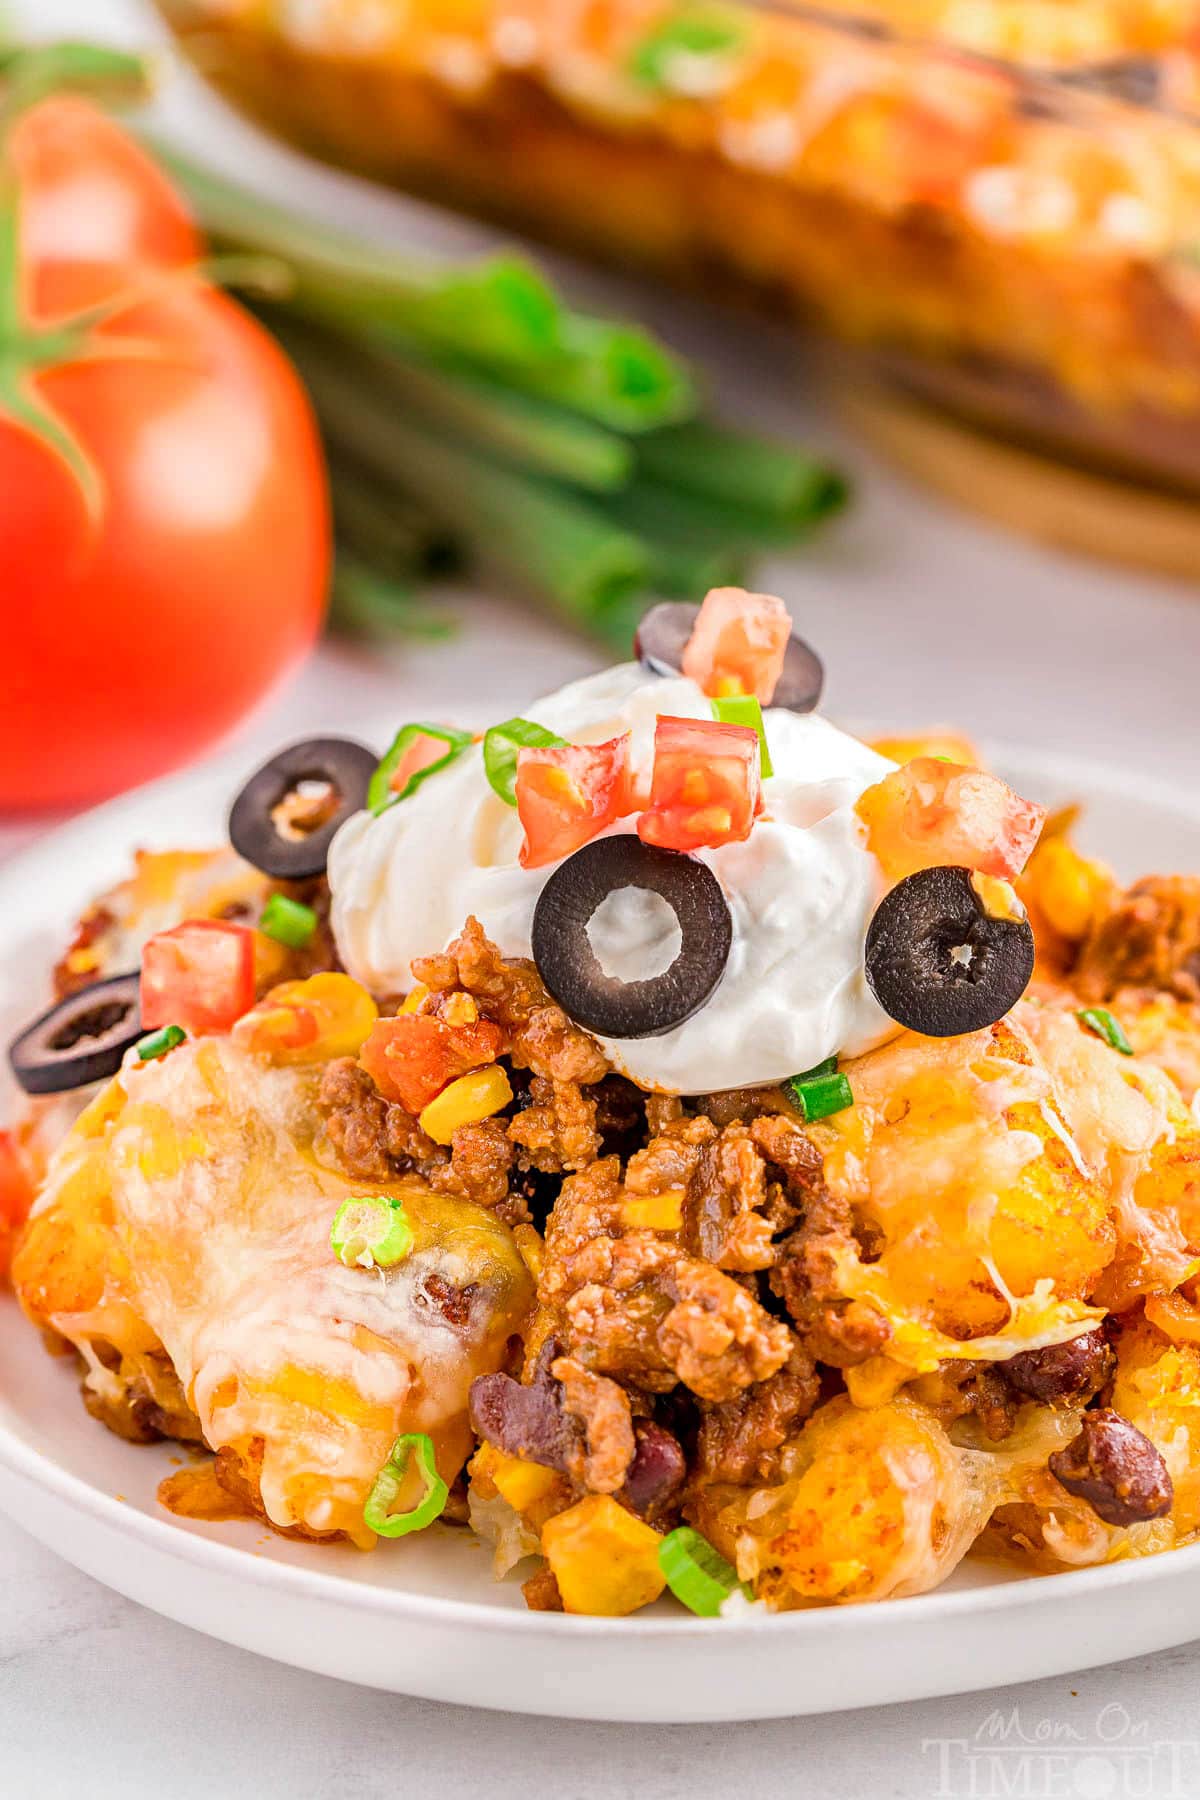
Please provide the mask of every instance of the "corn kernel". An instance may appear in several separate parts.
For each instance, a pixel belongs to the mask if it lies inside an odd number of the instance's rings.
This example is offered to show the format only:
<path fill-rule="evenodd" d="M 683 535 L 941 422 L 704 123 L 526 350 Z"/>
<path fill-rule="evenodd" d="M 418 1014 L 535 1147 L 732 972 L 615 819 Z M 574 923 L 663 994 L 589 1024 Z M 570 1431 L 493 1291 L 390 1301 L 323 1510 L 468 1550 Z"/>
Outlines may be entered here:
<path fill-rule="evenodd" d="M 630 1229 L 676 1231 L 682 1228 L 682 1209 L 685 1196 L 683 1189 L 671 1189 L 660 1194 L 625 1200 L 621 1210 L 622 1221 Z"/>
<path fill-rule="evenodd" d="M 518 1512 L 524 1512 L 557 1485 L 558 1477 L 555 1471 L 534 1463 L 496 1451 L 494 1460 L 487 1470 L 494 1485 L 504 1500 Z"/>
<path fill-rule="evenodd" d="M 234 1040 L 278 1063 L 312 1062 L 358 1053 L 379 1016 L 374 1000 L 360 984 L 341 972 L 322 972 L 302 980 L 287 981 L 271 989 L 234 1027 Z"/>
<path fill-rule="evenodd" d="M 419 1115 L 420 1127 L 437 1143 L 447 1145 L 451 1143 L 454 1133 L 460 1126 L 487 1118 L 500 1110 L 512 1100 L 513 1094 L 507 1074 L 496 1064 L 468 1074 L 449 1084 Z"/>
<path fill-rule="evenodd" d="M 415 1013 L 419 1011 L 430 990 L 425 984 L 418 983 L 409 992 L 399 1010 L 402 1015 Z"/>
<path fill-rule="evenodd" d="M 666 1582 L 657 1561 L 661 1536 L 607 1495 L 590 1495 L 547 1521 L 542 1530 L 542 1547 L 554 1575 L 567 1613 L 622 1617 L 652 1602 L 662 1593 Z"/>
<path fill-rule="evenodd" d="M 520 1254 L 535 1283 L 540 1280 L 545 1260 L 545 1248 L 543 1238 L 533 1225 L 528 1223 L 520 1223 L 513 1228 L 513 1236 Z"/>
<path fill-rule="evenodd" d="M 1025 906 L 1010 883 L 1005 880 L 975 872 L 971 877 L 971 885 L 986 915 L 992 919 L 1021 922 L 1027 917 Z"/>

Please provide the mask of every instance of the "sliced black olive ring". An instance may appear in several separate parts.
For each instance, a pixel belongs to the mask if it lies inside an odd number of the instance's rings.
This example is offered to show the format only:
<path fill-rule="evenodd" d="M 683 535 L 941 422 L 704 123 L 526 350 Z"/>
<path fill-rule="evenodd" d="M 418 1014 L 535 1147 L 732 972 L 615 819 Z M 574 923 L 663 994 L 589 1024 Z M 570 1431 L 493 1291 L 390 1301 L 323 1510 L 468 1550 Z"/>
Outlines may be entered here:
<path fill-rule="evenodd" d="M 665 602 L 651 608 L 640 621 L 634 638 L 634 655 L 650 673 L 665 677 L 679 676 L 683 653 L 694 628 L 700 609 L 698 605 L 684 602 Z M 809 713 L 817 707 L 823 690 L 824 670 L 821 661 L 809 645 L 793 633 L 786 652 L 783 669 L 770 705 L 801 713 Z"/>
<path fill-rule="evenodd" d="M 950 1037 L 981 1030 L 1005 1016 L 1025 992 L 1034 970 L 1034 939 L 1028 921 L 990 916 L 976 893 L 968 868 L 934 867 L 911 874 L 887 894 L 873 916 L 866 939 L 866 978 L 884 1012 L 900 1025 L 929 1037 Z"/>
<path fill-rule="evenodd" d="M 365 805 L 368 786 L 379 760 L 375 753 L 351 739 L 320 738 L 293 744 L 266 762 L 242 788 L 231 809 L 228 828 L 232 845 L 243 858 L 264 873 L 276 879 L 305 880 L 325 872 L 330 844 L 341 824 Z M 303 789 L 311 783 L 312 793 L 306 796 Z"/>
<path fill-rule="evenodd" d="M 538 899 L 532 929 L 532 952 L 545 986 L 574 1021 L 587 1030 L 615 1040 L 660 1036 L 686 1021 L 707 1002 L 722 978 L 732 945 L 732 917 L 719 883 L 706 865 L 689 856 L 647 845 L 633 834 L 596 839 L 570 857 L 551 875 Z M 683 943 L 671 966 L 655 977 L 628 982 L 606 975 L 592 947 L 587 925 L 610 893 L 633 887 L 658 894 L 674 912 Z"/>
<path fill-rule="evenodd" d="M 75 993 L 48 1010 L 13 1040 L 8 1053 L 11 1069 L 19 1085 L 31 1094 L 49 1094 L 71 1090 L 112 1077 L 119 1069 L 127 1050 L 141 1037 L 139 975 L 135 972 L 105 979 Z"/>

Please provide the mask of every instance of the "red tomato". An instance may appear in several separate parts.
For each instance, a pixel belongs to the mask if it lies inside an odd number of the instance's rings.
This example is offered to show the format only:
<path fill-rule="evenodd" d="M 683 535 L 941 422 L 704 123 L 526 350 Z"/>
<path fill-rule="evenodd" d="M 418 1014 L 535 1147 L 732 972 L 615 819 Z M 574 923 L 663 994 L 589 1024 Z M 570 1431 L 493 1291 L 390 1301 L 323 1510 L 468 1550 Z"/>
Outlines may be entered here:
<path fill-rule="evenodd" d="M 720 696 L 743 693 L 757 697 L 764 706 L 770 703 L 779 679 L 791 633 L 791 619 L 783 602 L 773 596 L 757 594 L 734 588 L 711 589 L 703 603 L 682 658 L 682 673 L 695 681 L 707 695 Z"/>
<path fill-rule="evenodd" d="M 305 1050 L 316 1043 L 320 1035 L 319 1022 L 311 1009 L 298 1004 L 271 1005 L 265 1001 L 238 1019 L 233 1035 L 239 1046 L 251 1053 L 288 1059 L 292 1053 Z"/>
<path fill-rule="evenodd" d="M 36 317 L 50 316 L 80 304 L 88 282 L 94 283 L 93 301 L 105 299 L 114 291 L 114 269 L 122 282 L 138 269 L 180 269 L 198 261 L 205 247 L 187 205 L 155 163 L 124 130 L 90 102 L 68 94 L 49 99 L 17 118 L 8 140 L 8 155 L 19 187 L 21 251 L 30 280 L 24 300 Z"/>
<path fill-rule="evenodd" d="M 922 756 L 888 775 L 861 795 L 857 809 L 868 828 L 868 846 L 882 864 L 889 879 L 896 882 L 919 869 L 943 865 L 962 866 L 985 875 L 1010 880 L 1020 873 L 1038 840 L 1045 817 L 1045 809 L 1020 797 L 998 777 L 977 769 Z"/>
<path fill-rule="evenodd" d="M 140 987 L 142 1022 L 147 1030 L 174 1023 L 193 1033 L 225 1032 L 254 1004 L 255 992 L 254 934 L 250 928 L 221 920 L 190 920 L 150 938 L 143 949 Z"/>
<path fill-rule="evenodd" d="M 33 1198 L 33 1187 L 17 1148 L 16 1141 L 11 1132 L 0 1130 L 0 1276 L 7 1271 L 13 1238 L 26 1217 Z"/>
<path fill-rule="evenodd" d="M 631 809 L 629 802 L 629 755 L 629 733 L 597 745 L 567 745 L 524 748 L 518 752 L 515 794 L 518 813 L 526 833 L 519 858 L 523 867 L 536 868 L 570 855 Z"/>
<path fill-rule="evenodd" d="M 638 819 L 638 835 L 649 844 L 684 852 L 748 838 L 760 801 L 760 742 L 755 729 L 718 722 L 662 716 L 657 720 L 650 806 Z"/>
<path fill-rule="evenodd" d="M 503 1032 L 494 1022 L 483 1020 L 453 1026 L 433 1015 L 404 1014 L 378 1021 L 361 1050 L 360 1061 L 385 1097 L 397 1101 L 415 1116 L 453 1080 L 481 1066 L 495 1061 L 504 1046 Z"/>
<path fill-rule="evenodd" d="M 232 725 L 310 645 L 321 623 L 330 557 L 327 497 L 319 441 L 304 391 L 274 342 L 244 311 L 192 274 L 146 267 L 192 253 L 185 215 L 132 147 L 123 158 L 89 109 L 55 101 L 51 153 L 42 142 L 43 108 L 21 121 L 25 173 L 51 165 L 54 177 L 29 174 L 29 233 L 19 269 L 21 295 L 33 294 L 38 310 L 6 350 L 13 389 L 29 398 L 22 417 L 0 400 L 0 564 L 4 577 L 4 705 L 0 709 L 0 808 L 63 805 L 116 790 L 181 762 Z M 70 333 L 75 310 L 126 291 L 143 296 L 40 367 L 39 330 Z M 80 195 L 93 174 L 108 197 L 97 209 L 92 259 L 82 262 Z M 110 203 L 121 190 L 129 206 L 123 224 Z M 78 144 L 72 181 L 70 142 Z"/>

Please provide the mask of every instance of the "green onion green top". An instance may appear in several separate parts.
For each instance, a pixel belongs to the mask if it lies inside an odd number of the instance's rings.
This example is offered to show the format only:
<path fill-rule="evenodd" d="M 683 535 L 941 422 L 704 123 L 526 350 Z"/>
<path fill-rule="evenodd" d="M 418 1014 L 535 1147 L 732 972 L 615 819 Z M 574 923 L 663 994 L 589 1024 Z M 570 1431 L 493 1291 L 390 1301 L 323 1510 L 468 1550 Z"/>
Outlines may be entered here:
<path fill-rule="evenodd" d="M 761 704 L 755 696 L 747 695 L 714 697 L 711 701 L 713 717 L 720 722 L 754 729 L 758 734 L 760 746 L 760 767 L 762 778 L 767 779 L 774 773 L 769 751 Z"/>
<path fill-rule="evenodd" d="M 183 1028 L 173 1024 L 158 1029 L 142 1037 L 136 1044 L 138 1057 L 143 1062 L 159 1059 L 185 1041 L 186 1033 Z"/>
<path fill-rule="evenodd" d="M 672 1593 L 691 1611 L 701 1617 L 718 1617 L 725 1601 L 741 1586 L 735 1569 L 700 1533 L 689 1527 L 679 1527 L 663 1538 L 658 1550 L 659 1567 Z"/>
<path fill-rule="evenodd" d="M 745 21 L 734 10 L 691 6 L 660 22 L 636 46 L 630 60 L 630 72 L 637 81 L 648 86 L 669 88 L 675 85 L 679 68 L 699 58 L 730 56 L 742 48 L 746 39 Z"/>
<path fill-rule="evenodd" d="M 488 730 L 484 739 L 483 757 L 486 776 L 494 792 L 509 806 L 516 805 L 515 788 L 518 752 L 521 748 L 556 746 L 562 745 L 565 740 L 535 722 L 518 716 Z"/>
<path fill-rule="evenodd" d="M 1130 1056 L 1134 1054 L 1133 1048 L 1121 1024 L 1107 1008 L 1097 1007 L 1080 1010 L 1076 1015 L 1084 1026 L 1106 1041 L 1113 1049 L 1123 1055 Z"/>
<path fill-rule="evenodd" d="M 366 802 L 370 811 L 377 815 L 415 792 L 424 781 L 456 760 L 473 741 L 470 733 L 435 724 L 420 722 L 403 725 L 370 780 Z M 391 791 L 391 780 L 405 753 L 418 738 L 427 737 L 446 743 L 446 752 L 411 774 L 399 793 Z"/>
<path fill-rule="evenodd" d="M 836 1058 L 830 1058 L 813 1070 L 793 1077 L 783 1083 L 784 1092 L 805 1122 L 812 1122 L 835 1114 L 852 1106 L 854 1102 L 849 1080 L 844 1074 L 837 1071 Z"/>
<path fill-rule="evenodd" d="M 333 1220 L 330 1235 L 331 1246 L 339 1261 L 345 1265 L 367 1268 L 393 1266 L 407 1257 L 413 1247 L 414 1235 L 403 1205 L 398 1199 L 380 1195 L 352 1197 L 341 1204 Z"/>
<path fill-rule="evenodd" d="M 317 928 L 317 916 L 313 909 L 276 892 L 270 896 L 259 919 L 258 929 L 274 940 L 292 949 L 300 949 L 309 943 Z"/>
<path fill-rule="evenodd" d="M 396 1438 L 386 1462 L 376 1478 L 364 1507 L 363 1520 L 371 1530 L 384 1537 L 399 1537 L 425 1528 L 442 1513 L 448 1498 L 448 1487 L 437 1471 L 432 1439 L 426 1434 L 407 1433 Z M 421 1489 L 415 1503 L 400 1512 L 391 1510 L 408 1483 L 412 1463 Z"/>

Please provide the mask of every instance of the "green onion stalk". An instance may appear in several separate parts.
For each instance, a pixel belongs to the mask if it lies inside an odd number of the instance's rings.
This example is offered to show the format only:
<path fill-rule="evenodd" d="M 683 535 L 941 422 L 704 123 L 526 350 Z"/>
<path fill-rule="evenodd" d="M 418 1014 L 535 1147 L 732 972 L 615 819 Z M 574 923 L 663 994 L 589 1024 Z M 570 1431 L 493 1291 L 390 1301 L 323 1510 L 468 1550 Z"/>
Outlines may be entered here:
<path fill-rule="evenodd" d="M 333 622 L 355 632 L 425 634 L 438 630 L 438 615 L 420 599 L 430 579 L 465 559 L 622 653 L 637 621 L 656 596 L 699 600 L 710 587 L 749 582 L 759 556 L 797 542 L 844 504 L 847 488 L 835 470 L 803 450 L 727 428 L 705 413 L 696 372 L 646 331 L 572 310 L 531 263 L 510 252 L 458 267 L 376 246 L 321 228 L 156 145 L 157 154 L 189 196 L 217 254 L 267 259 L 282 278 L 246 297 L 293 358 L 314 400 L 329 460 L 338 551 Z"/>

